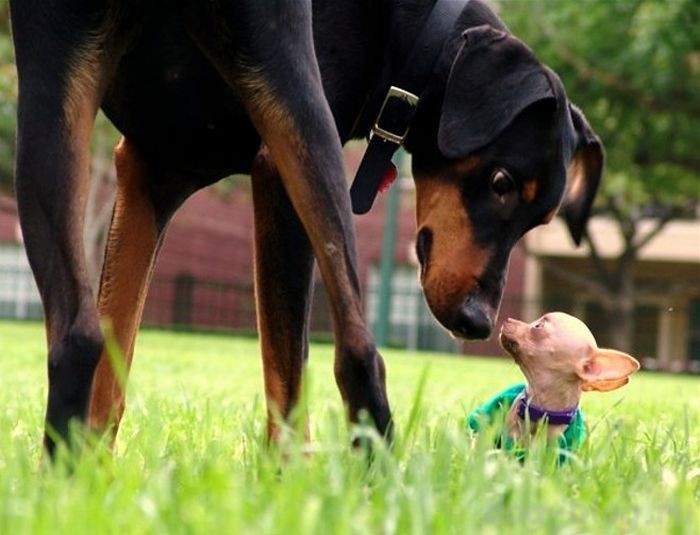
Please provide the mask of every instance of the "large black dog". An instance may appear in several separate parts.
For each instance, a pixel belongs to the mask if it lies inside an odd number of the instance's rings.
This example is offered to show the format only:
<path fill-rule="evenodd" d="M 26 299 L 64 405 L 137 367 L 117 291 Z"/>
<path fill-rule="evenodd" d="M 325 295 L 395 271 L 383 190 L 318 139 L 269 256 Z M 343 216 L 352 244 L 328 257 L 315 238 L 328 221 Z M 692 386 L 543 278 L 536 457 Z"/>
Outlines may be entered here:
<path fill-rule="evenodd" d="M 124 409 L 124 394 L 107 357 L 99 318 L 109 318 L 128 368 L 155 258 L 170 217 L 193 192 L 233 173 L 251 173 L 254 193 L 257 303 L 271 437 L 277 432 L 272 413 L 288 416 L 298 398 L 302 368 L 307 355 L 307 331 L 313 256 L 320 266 L 332 306 L 336 343 L 335 377 L 352 420 L 365 408 L 382 433 L 390 431 L 391 417 L 385 390 L 384 366 L 363 319 L 356 268 L 350 200 L 342 169 L 341 142 L 369 135 L 390 87 L 409 71 L 409 92 L 395 90 L 387 101 L 388 124 L 403 124 L 397 133 L 373 129 L 385 162 L 401 141 L 412 155 L 417 201 L 417 251 L 424 294 L 437 319 L 455 335 L 468 338 L 488 337 L 497 315 L 510 249 L 528 229 L 549 221 L 561 206 L 575 240 L 579 241 L 602 170 L 603 149 L 580 112 L 568 102 L 559 78 L 533 56 L 480 0 L 192 0 L 139 2 L 135 0 L 10 0 L 19 79 L 17 195 L 26 250 L 43 300 L 47 332 L 49 385 L 46 444 L 52 452 L 58 439 L 67 438 L 71 418 L 115 433 Z M 100 106 L 124 136 L 116 150 L 118 188 L 97 305 L 89 287 L 82 244 L 84 203 L 89 181 L 89 140 L 95 113 Z M 406 104 L 405 121 L 397 109 Z"/>

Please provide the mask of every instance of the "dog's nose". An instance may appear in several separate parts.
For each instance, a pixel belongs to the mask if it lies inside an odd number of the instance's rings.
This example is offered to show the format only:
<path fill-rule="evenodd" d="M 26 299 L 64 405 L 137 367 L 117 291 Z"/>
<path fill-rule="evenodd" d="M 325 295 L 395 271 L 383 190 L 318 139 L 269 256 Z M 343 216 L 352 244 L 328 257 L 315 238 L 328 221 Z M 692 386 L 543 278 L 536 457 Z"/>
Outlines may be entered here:
<path fill-rule="evenodd" d="M 489 337 L 493 326 L 491 320 L 483 308 L 472 299 L 468 299 L 460 308 L 454 323 L 453 331 L 458 336 L 469 339 L 485 339 Z"/>

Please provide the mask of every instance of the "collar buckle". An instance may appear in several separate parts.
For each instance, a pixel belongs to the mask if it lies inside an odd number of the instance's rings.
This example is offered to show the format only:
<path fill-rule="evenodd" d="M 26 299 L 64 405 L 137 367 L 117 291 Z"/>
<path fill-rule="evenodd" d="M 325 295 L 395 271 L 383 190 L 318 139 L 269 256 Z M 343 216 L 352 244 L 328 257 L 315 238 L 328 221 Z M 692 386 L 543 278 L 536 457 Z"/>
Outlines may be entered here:
<path fill-rule="evenodd" d="M 419 101 L 419 97 L 408 91 L 395 86 L 391 86 L 386 95 L 372 130 L 373 134 L 385 140 L 393 143 L 397 145 L 401 145 L 405 139 L 408 133 L 412 119 Z"/>

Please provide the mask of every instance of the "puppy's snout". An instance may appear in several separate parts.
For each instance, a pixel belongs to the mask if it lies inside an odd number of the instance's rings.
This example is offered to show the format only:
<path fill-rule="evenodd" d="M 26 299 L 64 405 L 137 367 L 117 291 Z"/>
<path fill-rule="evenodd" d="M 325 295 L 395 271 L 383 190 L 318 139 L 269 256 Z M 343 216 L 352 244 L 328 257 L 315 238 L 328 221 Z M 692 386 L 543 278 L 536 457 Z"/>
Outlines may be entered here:
<path fill-rule="evenodd" d="M 500 338 L 499 336 L 501 345 L 507 352 L 513 356 L 517 356 L 519 349 L 519 345 L 517 341 L 512 339 L 501 333 Z"/>
<path fill-rule="evenodd" d="M 508 317 L 503 321 L 502 328 L 503 329 L 513 325 L 515 322 L 516 321 L 512 318 Z"/>
<path fill-rule="evenodd" d="M 510 354 L 514 356 L 518 353 L 519 345 L 516 334 L 516 328 L 518 324 L 518 321 L 508 317 L 503 323 L 500 330 L 499 339 L 502 347 Z"/>
<path fill-rule="evenodd" d="M 510 318 L 506 318 L 503 322 L 501 326 L 500 333 L 501 336 L 506 335 L 510 335 L 514 334 L 517 323 L 514 319 Z"/>

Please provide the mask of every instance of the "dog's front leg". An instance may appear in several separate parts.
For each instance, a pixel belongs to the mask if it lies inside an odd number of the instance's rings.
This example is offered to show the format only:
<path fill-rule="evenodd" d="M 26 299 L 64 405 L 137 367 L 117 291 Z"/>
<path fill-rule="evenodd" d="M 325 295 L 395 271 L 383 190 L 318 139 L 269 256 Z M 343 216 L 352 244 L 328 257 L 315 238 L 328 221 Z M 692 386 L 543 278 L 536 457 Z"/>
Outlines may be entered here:
<path fill-rule="evenodd" d="M 324 199 L 324 194 L 311 187 L 292 185 L 285 190 L 285 179 L 277 174 L 267 155 L 259 155 L 253 170 L 253 184 L 256 230 L 256 296 L 268 402 L 271 410 L 269 432 L 275 438 L 274 411 L 286 419 L 298 398 L 302 367 L 308 351 L 308 321 L 312 265 L 311 258 L 312 244 L 321 269 L 332 306 L 336 341 L 335 376 L 352 421 L 357 421 L 361 410 L 365 409 L 383 434 L 390 432 L 391 418 L 386 394 L 384 364 L 374 345 L 362 315 L 355 264 L 354 239 L 351 225 L 345 226 L 342 213 L 333 213 L 338 207 L 334 198 Z M 298 216 L 294 209 L 294 191 L 298 196 L 301 190 L 308 200 L 297 204 Z M 339 235 L 336 226 L 345 229 L 346 235 Z M 347 196 L 343 190 L 341 199 Z"/>
<path fill-rule="evenodd" d="M 88 278 L 83 243 L 83 229 L 85 202 L 89 185 L 89 146 L 90 134 L 109 68 L 99 29 L 101 22 L 97 13 L 69 13 L 34 2 L 22 0 L 10 2 L 19 81 L 16 189 L 21 226 L 27 253 L 43 302 L 47 332 L 49 385 L 46 418 L 45 446 L 53 453 L 57 439 L 68 440 L 70 420 L 85 421 L 93 373 L 103 346 L 103 339 Z"/>
<path fill-rule="evenodd" d="M 308 324 L 312 291 L 313 258 L 311 245 L 304 229 L 290 202 L 279 175 L 266 150 L 262 150 L 257 158 L 252 170 L 253 195 L 255 211 L 255 277 L 258 326 L 264 371 L 265 388 L 268 407 L 268 434 L 271 440 L 277 440 L 279 433 L 278 418 L 289 420 L 294 407 L 299 400 L 303 367 L 308 357 Z"/>
<path fill-rule="evenodd" d="M 360 410 L 366 409 L 382 434 L 389 431 L 391 419 L 385 388 L 384 367 L 363 317 L 356 263 L 355 242 L 339 137 L 322 86 L 312 41 L 310 1 L 290 0 L 272 5 L 268 2 L 217 0 L 205 5 L 191 4 L 187 18 L 192 35 L 222 76 L 239 95 L 279 171 L 283 185 L 311 243 L 331 301 L 336 342 L 336 379 L 352 420 L 357 420 Z"/>

